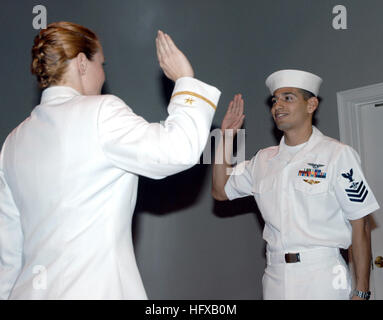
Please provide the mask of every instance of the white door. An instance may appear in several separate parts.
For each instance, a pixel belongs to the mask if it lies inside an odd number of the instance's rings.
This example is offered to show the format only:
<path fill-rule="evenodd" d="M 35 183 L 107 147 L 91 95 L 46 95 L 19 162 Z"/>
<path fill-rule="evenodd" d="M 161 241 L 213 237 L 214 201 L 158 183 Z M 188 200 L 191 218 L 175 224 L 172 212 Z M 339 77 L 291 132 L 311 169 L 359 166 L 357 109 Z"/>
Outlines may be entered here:
<path fill-rule="evenodd" d="M 338 105 L 341 140 L 346 143 L 353 146 L 360 154 L 363 169 L 367 180 L 375 196 L 381 207 L 383 207 L 383 84 L 381 84 L 338 93 Z M 383 210 L 382 208 L 372 214 L 370 220 L 372 228 L 371 236 L 372 256 L 372 265 L 370 283 L 372 294 L 372 299 L 376 299 L 383 300 Z"/>
<path fill-rule="evenodd" d="M 361 159 L 366 178 L 376 197 L 381 207 L 383 207 L 383 104 L 382 102 L 375 104 L 364 105 L 359 108 L 359 131 L 361 146 Z M 383 256 L 383 212 L 382 208 L 372 214 L 372 224 L 371 241 L 373 257 L 371 280 L 372 289 L 375 294 L 375 299 L 383 299 L 383 258 L 378 258 Z M 381 263 L 378 262 L 382 259 Z"/>

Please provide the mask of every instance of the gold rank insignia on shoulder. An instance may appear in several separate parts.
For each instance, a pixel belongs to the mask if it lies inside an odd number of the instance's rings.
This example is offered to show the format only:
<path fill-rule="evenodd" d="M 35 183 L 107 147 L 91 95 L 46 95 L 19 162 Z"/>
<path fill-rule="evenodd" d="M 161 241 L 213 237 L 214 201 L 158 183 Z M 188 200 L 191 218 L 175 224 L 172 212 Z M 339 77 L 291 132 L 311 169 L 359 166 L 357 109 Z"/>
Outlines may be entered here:
<path fill-rule="evenodd" d="M 319 184 L 320 182 L 321 181 L 313 180 L 304 179 L 303 181 L 311 185 L 315 184 Z"/>
<path fill-rule="evenodd" d="M 193 100 L 192 96 L 193 97 L 200 99 L 207 103 L 208 103 L 215 111 L 217 107 L 213 102 L 201 95 L 191 91 L 179 91 L 181 92 L 177 92 L 170 98 L 172 99 L 177 96 L 184 95 L 188 96 L 188 98 L 184 99 L 185 103 L 188 104 L 193 105 L 191 104 L 197 100 Z"/>
<path fill-rule="evenodd" d="M 185 103 L 188 104 L 192 105 L 194 101 L 195 103 L 195 100 L 194 100 L 190 97 L 186 99 L 185 98 Z"/>

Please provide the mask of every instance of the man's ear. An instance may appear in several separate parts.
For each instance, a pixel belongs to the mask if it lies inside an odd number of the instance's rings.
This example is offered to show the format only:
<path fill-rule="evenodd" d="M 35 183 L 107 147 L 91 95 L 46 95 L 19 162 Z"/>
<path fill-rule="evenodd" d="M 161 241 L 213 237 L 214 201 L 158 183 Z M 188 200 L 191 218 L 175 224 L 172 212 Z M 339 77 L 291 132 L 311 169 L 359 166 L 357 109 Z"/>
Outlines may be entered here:
<path fill-rule="evenodd" d="M 77 55 L 76 59 L 77 61 L 77 65 L 80 75 L 83 76 L 86 74 L 88 64 L 88 60 L 85 54 L 81 52 Z"/>
<path fill-rule="evenodd" d="M 307 107 L 307 111 L 311 114 L 313 114 L 316 109 L 318 108 L 319 102 L 317 98 L 318 97 L 312 97 L 308 100 Z"/>

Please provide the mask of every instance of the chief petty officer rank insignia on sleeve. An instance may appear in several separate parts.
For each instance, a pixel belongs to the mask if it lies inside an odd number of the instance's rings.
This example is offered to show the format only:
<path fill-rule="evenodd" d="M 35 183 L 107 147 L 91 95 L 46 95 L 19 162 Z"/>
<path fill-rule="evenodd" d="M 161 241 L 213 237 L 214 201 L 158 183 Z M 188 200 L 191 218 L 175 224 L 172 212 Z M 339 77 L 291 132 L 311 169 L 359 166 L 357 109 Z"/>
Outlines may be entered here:
<path fill-rule="evenodd" d="M 367 197 L 368 191 L 365 186 L 363 181 L 359 182 L 355 182 L 353 178 L 353 170 L 351 167 L 350 172 L 346 173 L 342 173 L 342 178 L 343 176 L 346 180 L 347 178 L 351 184 L 349 188 L 350 189 L 345 189 L 347 195 L 352 202 L 364 202 L 365 198 Z"/>

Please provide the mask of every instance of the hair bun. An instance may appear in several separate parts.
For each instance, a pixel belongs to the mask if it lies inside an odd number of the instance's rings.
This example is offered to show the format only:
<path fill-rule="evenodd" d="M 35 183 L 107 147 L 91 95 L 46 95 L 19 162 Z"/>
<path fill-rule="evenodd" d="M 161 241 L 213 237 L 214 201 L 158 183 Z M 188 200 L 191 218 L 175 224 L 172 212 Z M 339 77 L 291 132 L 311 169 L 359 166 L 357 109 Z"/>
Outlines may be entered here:
<path fill-rule="evenodd" d="M 32 48 L 32 61 L 31 70 L 32 74 L 36 75 L 40 84 L 42 88 L 48 87 L 50 82 L 49 75 L 46 70 L 45 55 L 44 48 L 45 42 L 42 35 L 42 31 L 35 37 L 34 41 L 34 45 Z"/>
<path fill-rule="evenodd" d="M 68 22 L 58 22 L 48 25 L 47 29 L 40 30 L 39 34 L 35 36 L 33 46 L 31 52 L 32 56 L 31 69 L 31 73 L 36 76 L 39 84 L 42 89 L 58 83 L 62 80 L 67 68 L 67 61 L 74 58 L 82 51 L 88 59 L 92 59 L 99 47 L 99 42 L 97 36 L 90 30 L 80 25 Z"/>

